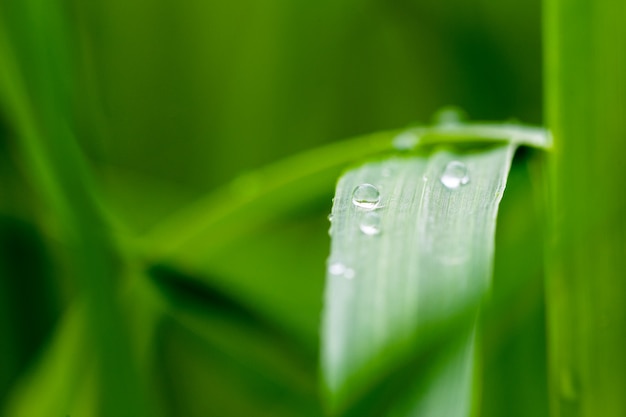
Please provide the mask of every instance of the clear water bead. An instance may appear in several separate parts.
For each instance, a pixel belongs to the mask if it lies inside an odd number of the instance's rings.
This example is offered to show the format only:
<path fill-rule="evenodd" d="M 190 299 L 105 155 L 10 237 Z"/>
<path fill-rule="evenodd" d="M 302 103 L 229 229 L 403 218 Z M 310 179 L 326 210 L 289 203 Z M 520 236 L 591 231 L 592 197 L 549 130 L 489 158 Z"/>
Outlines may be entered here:
<path fill-rule="evenodd" d="M 381 216 L 376 212 L 372 211 L 364 214 L 360 222 L 359 227 L 361 231 L 368 236 L 372 236 L 377 235 L 381 233 Z"/>
<path fill-rule="evenodd" d="M 468 170 L 465 164 L 459 161 L 453 161 L 448 163 L 440 179 L 441 183 L 445 186 L 450 189 L 455 189 L 459 187 L 468 183 L 470 179 L 468 174 Z"/>
<path fill-rule="evenodd" d="M 453 107 L 446 107 L 437 112 L 435 116 L 435 123 L 440 126 L 448 127 L 452 127 L 460 125 L 467 119 L 467 114 L 460 108 L 452 106 Z"/>
<path fill-rule="evenodd" d="M 330 264 L 328 268 L 328 272 L 332 275 L 342 275 L 344 272 L 346 268 L 344 267 L 346 266 L 339 262 L 334 262 Z"/>
<path fill-rule="evenodd" d="M 328 265 L 328 271 L 331 275 L 336 276 L 343 277 L 347 279 L 352 279 L 355 275 L 355 271 L 351 268 L 346 267 L 343 263 L 339 262 L 334 262 Z"/>
<path fill-rule="evenodd" d="M 419 141 L 419 136 L 413 132 L 408 131 L 399 134 L 393 139 L 392 144 L 395 149 L 400 151 L 404 151 L 411 150 L 415 148 Z"/>
<path fill-rule="evenodd" d="M 380 201 L 380 193 L 378 189 L 372 184 L 364 183 L 354 188 L 352 195 L 352 202 L 355 206 L 367 209 L 374 209 Z"/>

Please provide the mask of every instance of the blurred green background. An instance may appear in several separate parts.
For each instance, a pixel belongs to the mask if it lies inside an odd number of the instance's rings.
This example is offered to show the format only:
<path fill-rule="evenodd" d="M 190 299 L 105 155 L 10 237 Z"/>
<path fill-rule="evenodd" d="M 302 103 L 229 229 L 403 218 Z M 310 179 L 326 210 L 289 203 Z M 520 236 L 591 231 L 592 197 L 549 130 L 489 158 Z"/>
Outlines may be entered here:
<path fill-rule="evenodd" d="M 93 413 L 100 387 L 97 374 L 89 343 L 102 328 L 81 337 L 81 325 L 68 325 L 85 291 L 95 291 L 85 273 L 97 263 L 76 266 L 76 242 L 90 242 L 89 237 L 73 240 L 72 228 L 87 224 L 91 214 L 72 224 L 78 213 L 102 213 L 104 234 L 112 236 L 111 272 L 130 289 L 119 313 L 127 317 L 131 356 L 143 358 L 136 364 L 141 396 L 164 416 L 245 416 L 318 415 L 317 348 L 325 262 L 328 251 L 327 221 L 336 174 L 315 177 L 314 192 L 268 194 L 258 210 L 246 202 L 267 188 L 263 175 L 244 175 L 286 157 L 348 137 L 425 122 L 442 106 L 453 104 L 464 108 L 473 120 L 517 120 L 542 124 L 540 1 L 309 1 L 94 1 L 1 0 L 0 7 L 0 309 L 0 398 L 8 415 L 56 415 L 49 411 Z M 522 415 L 545 416 L 545 379 L 539 248 L 524 249 L 538 237 L 527 229 L 539 220 L 518 213 L 529 210 L 527 161 L 523 154 L 515 165 L 498 232 L 496 272 L 510 281 L 496 281 L 494 298 L 508 304 L 513 294 L 522 294 L 516 310 L 485 326 L 486 332 L 483 411 L 485 415 Z M 60 141 L 66 127 L 73 133 L 92 181 L 84 181 L 92 198 L 73 193 L 67 185 L 72 172 L 56 176 L 65 203 L 55 206 L 54 187 L 47 189 L 28 135 L 61 153 L 52 170 L 74 166 Z M 204 198 L 213 222 L 202 234 L 160 259 L 158 246 L 167 244 L 167 233 L 154 233 L 167 220 L 175 213 Z M 289 178 L 301 165 L 279 167 L 272 178 Z M 533 262 L 511 260 L 520 249 Z M 41 394 L 39 407 L 28 404 Z M 57 207 L 75 207 L 62 215 Z"/>

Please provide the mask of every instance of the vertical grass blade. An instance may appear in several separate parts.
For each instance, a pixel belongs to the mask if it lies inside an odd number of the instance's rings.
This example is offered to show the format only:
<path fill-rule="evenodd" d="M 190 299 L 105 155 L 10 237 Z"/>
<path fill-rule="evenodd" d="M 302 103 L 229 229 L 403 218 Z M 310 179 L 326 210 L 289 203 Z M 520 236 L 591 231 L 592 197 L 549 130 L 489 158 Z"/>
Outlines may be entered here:
<path fill-rule="evenodd" d="M 98 393 L 97 406 L 102 415 L 134 416 L 153 415 L 148 409 L 143 383 L 134 360 L 123 310 L 118 301 L 117 286 L 124 272 L 120 254 L 111 233 L 87 162 L 80 148 L 72 99 L 72 74 L 75 69 L 68 12 L 52 3 L 37 0 L 3 2 L 0 6 L 0 55 L 5 59 L 0 72 L 0 104 L 10 117 L 17 137 L 16 144 L 33 185 L 38 191 L 45 210 L 49 210 L 62 233 L 63 241 L 71 255 L 66 256 L 69 267 L 86 302 L 85 313 L 86 318 L 85 335 L 91 340 L 98 359 Z M 35 401 L 29 409 L 33 416 L 51 412 Z"/>
<path fill-rule="evenodd" d="M 326 287 L 322 350 L 322 372 L 330 415 L 467 416 L 471 411 L 472 397 L 474 324 L 480 303 L 489 289 L 494 247 L 495 220 L 516 144 L 504 143 L 474 148 L 468 153 L 436 145 L 429 152 L 407 157 L 393 157 L 363 165 L 346 173 L 339 181 L 332 211 L 331 246 Z"/>
<path fill-rule="evenodd" d="M 626 344 L 626 219 L 626 195 L 624 191 L 623 172 L 626 146 L 626 3 L 612 0 L 546 0 L 545 5 L 545 65 L 547 121 L 556 141 L 550 161 L 552 194 L 551 249 L 547 289 L 549 320 L 551 411 L 554 416 L 626 416 L 626 356 L 623 351 Z"/>

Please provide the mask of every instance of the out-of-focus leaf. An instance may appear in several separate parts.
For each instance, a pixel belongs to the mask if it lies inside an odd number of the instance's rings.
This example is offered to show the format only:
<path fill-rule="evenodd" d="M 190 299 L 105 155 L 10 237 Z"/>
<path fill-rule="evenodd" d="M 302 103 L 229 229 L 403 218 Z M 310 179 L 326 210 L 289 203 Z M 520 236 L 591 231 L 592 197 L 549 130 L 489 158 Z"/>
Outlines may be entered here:
<path fill-rule="evenodd" d="M 195 416 L 228 414 L 233 415 L 264 416 L 318 416 L 319 412 L 314 355 L 300 348 L 286 333 L 245 305 L 214 289 L 208 288 L 164 267 L 154 267 L 151 273 L 169 307 L 158 333 L 158 360 L 163 389 L 169 393 L 170 400 L 168 415 L 182 415 Z"/>
<path fill-rule="evenodd" d="M 96 387 L 94 355 L 90 353 L 90 347 L 84 338 L 85 330 L 85 320 L 82 314 L 85 306 L 75 305 L 66 315 L 57 328 L 57 332 L 46 347 L 46 354 L 41 357 L 22 378 L 12 391 L 3 413 L 4 416 L 26 417 L 52 415 L 73 415 L 79 408 L 82 415 L 95 415 L 96 405 Z"/>
<path fill-rule="evenodd" d="M 555 146 L 549 160 L 550 176 L 543 189 L 550 192 L 546 291 L 548 302 L 548 337 L 550 372 L 550 403 L 552 416 L 615 417 L 626 415 L 626 356 L 623 349 L 626 344 L 626 196 L 623 178 L 626 148 L 626 3 L 612 0 L 545 0 L 544 5 L 544 37 L 546 122 L 554 134 Z"/>
<path fill-rule="evenodd" d="M 43 203 L 59 226 L 61 239 L 67 248 L 64 258 L 78 287 L 85 299 L 84 310 L 86 317 L 85 334 L 95 341 L 90 347 L 96 352 L 97 375 L 100 392 L 98 411 L 106 415 L 133 416 L 154 415 L 147 400 L 144 385 L 132 356 L 132 346 L 117 297 L 117 285 L 124 273 L 120 260 L 122 256 L 112 236 L 89 164 L 83 153 L 77 138 L 79 130 L 72 109 L 71 73 L 73 68 L 72 31 L 68 10 L 51 3 L 35 0 L 2 2 L 0 17 L 0 55 L 7 57 L 0 74 L 0 91 L 3 105 L 12 119 L 20 156 Z"/>
<path fill-rule="evenodd" d="M 512 417 L 523 417 L 527 416 L 548 417 L 548 409 L 545 313 L 543 260 L 543 225 L 541 219 L 544 212 L 540 199 L 535 198 L 530 173 L 534 176 L 541 173 L 531 171 L 540 160 L 536 152 L 523 148 L 517 152 L 507 183 L 507 189 L 499 210 L 496 234 L 496 248 L 493 283 L 489 298 L 481 315 L 482 337 L 480 343 L 482 391 L 479 415 L 483 417 L 498 417 L 505 415 Z"/>

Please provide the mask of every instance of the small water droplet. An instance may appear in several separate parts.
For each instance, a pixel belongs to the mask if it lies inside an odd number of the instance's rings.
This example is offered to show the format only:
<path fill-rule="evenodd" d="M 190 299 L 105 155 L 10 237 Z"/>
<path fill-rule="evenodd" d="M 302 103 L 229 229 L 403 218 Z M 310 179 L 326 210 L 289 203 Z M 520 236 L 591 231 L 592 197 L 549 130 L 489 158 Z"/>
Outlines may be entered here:
<path fill-rule="evenodd" d="M 387 167 L 386 167 L 382 169 L 381 174 L 382 176 L 386 178 L 391 176 L 392 175 L 392 171 L 391 168 Z"/>
<path fill-rule="evenodd" d="M 454 107 L 445 107 L 436 113 L 435 118 L 435 124 L 440 126 L 449 127 L 461 125 L 463 121 L 467 120 L 467 115 L 462 108 Z"/>
<path fill-rule="evenodd" d="M 407 131 L 402 133 L 401 133 L 394 138 L 392 142 L 393 147 L 397 150 L 404 151 L 413 149 L 419 143 L 419 136 L 415 132 Z"/>
<path fill-rule="evenodd" d="M 328 268 L 328 272 L 332 275 L 337 275 L 335 276 L 342 275 L 345 271 L 345 265 L 339 262 L 334 262 L 330 264 Z"/>
<path fill-rule="evenodd" d="M 452 161 L 448 163 L 440 179 L 441 183 L 445 186 L 450 189 L 454 189 L 458 188 L 462 185 L 468 184 L 469 180 L 468 170 L 465 164 L 459 161 Z"/>
<path fill-rule="evenodd" d="M 330 223 L 330 226 L 328 230 L 328 235 L 331 236 L 332 236 L 334 225 L 333 221 L 334 215 L 331 213 L 330 213 L 327 218 Z"/>
<path fill-rule="evenodd" d="M 427 182 L 429 180 L 428 176 L 424 175 L 422 177 L 423 182 Z"/>
<path fill-rule="evenodd" d="M 328 272 L 334 276 L 343 277 L 347 279 L 351 279 L 355 277 L 355 272 L 352 268 L 346 267 L 343 263 L 339 262 L 331 262 L 328 267 Z"/>
<path fill-rule="evenodd" d="M 381 233 L 381 219 L 380 215 L 376 212 L 372 211 L 364 214 L 360 222 L 359 227 L 362 232 L 368 236 L 372 236 L 377 235 Z"/>
<path fill-rule="evenodd" d="M 372 184 L 364 183 L 354 188 L 352 195 L 352 203 L 356 206 L 367 209 L 372 209 L 376 207 L 380 200 L 380 194 L 378 189 Z"/>

